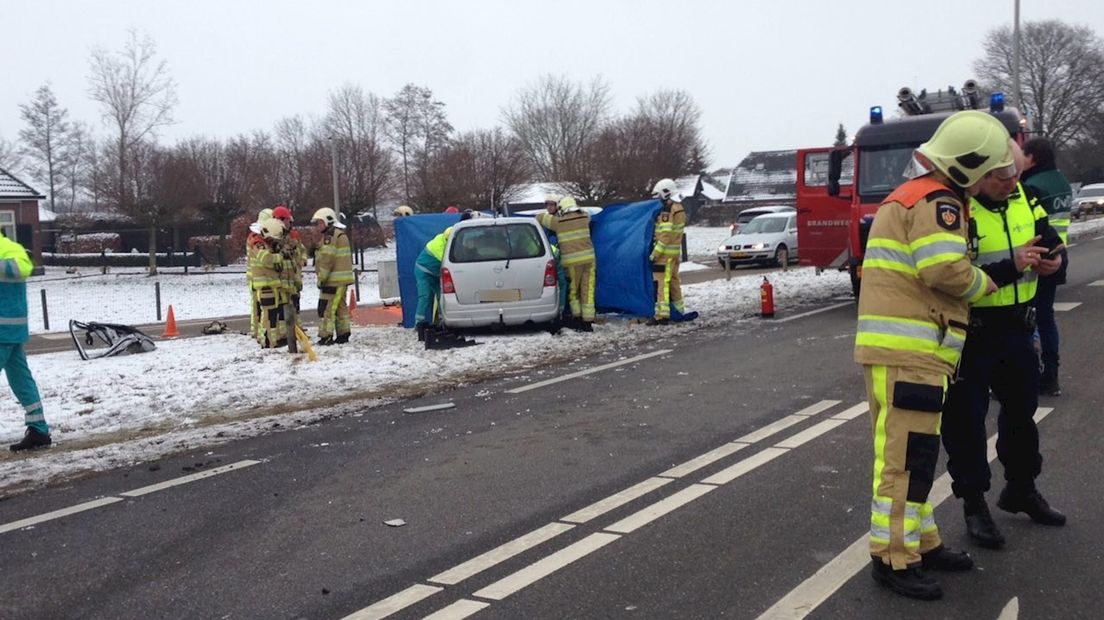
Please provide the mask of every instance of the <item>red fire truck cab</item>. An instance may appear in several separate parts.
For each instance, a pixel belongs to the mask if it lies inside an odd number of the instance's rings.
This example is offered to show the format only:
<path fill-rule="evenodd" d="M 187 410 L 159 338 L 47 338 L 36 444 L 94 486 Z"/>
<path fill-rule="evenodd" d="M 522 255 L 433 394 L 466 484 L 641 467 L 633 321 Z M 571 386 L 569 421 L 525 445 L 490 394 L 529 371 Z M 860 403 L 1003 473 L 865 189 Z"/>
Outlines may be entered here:
<path fill-rule="evenodd" d="M 979 109 L 977 85 L 970 80 L 959 94 L 952 88 L 930 96 L 924 91 L 918 98 L 906 86 L 897 95 L 905 116 L 883 120 L 881 106 L 871 107 L 870 122 L 857 132 L 851 145 L 845 147 L 800 149 L 797 153 L 796 199 L 800 264 L 821 269 L 849 270 L 853 293 L 857 296 L 860 287 L 863 255 L 870 226 L 879 205 L 897 186 L 904 182 L 911 165 L 913 150 L 930 138 L 942 121 L 959 109 Z M 1001 120 L 1014 138 L 1021 142 L 1027 130 L 1026 119 L 1014 108 L 1004 106 L 1004 96 L 1000 92 L 990 95 L 989 112 Z"/>

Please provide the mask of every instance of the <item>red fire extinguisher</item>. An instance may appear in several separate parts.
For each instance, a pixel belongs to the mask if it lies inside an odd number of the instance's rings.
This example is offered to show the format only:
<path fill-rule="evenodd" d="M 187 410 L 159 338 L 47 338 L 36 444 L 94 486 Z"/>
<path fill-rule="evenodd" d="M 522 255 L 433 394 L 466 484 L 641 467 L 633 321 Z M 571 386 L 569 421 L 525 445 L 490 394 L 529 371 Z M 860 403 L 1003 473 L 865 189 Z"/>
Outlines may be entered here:
<path fill-rule="evenodd" d="M 761 305 L 761 318 L 773 318 L 774 314 L 774 310 L 773 287 L 767 278 L 764 275 L 763 282 L 760 287 Z"/>

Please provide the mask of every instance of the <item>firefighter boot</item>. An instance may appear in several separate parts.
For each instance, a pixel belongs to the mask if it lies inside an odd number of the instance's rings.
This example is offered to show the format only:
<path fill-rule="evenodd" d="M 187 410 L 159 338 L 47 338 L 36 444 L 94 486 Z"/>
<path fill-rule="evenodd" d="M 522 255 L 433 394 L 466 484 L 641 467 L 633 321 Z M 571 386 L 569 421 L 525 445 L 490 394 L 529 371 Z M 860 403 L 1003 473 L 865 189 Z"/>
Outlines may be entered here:
<path fill-rule="evenodd" d="M 1022 512 L 1027 514 L 1033 522 L 1044 525 L 1053 526 L 1064 526 L 1066 522 L 1066 515 L 1052 508 L 1036 489 L 1032 485 L 1025 488 L 1016 487 L 1010 484 L 1004 488 L 997 503 L 998 507 L 1007 512 L 1014 513 Z"/>
<path fill-rule="evenodd" d="M 885 563 L 879 558 L 872 558 L 872 577 L 876 582 L 900 595 L 921 600 L 936 600 L 942 598 L 942 591 L 937 581 L 925 573 L 919 564 L 913 564 L 902 570 L 893 570 L 891 566 Z"/>
<path fill-rule="evenodd" d="M 315 346 L 327 346 L 335 344 L 334 338 L 331 336 L 324 337 L 320 337 Z"/>
<path fill-rule="evenodd" d="M 968 535 L 983 548 L 998 549 L 1004 545 L 1005 539 L 1000 532 L 992 518 L 987 504 L 982 493 L 966 497 L 964 505 L 964 512 Z"/>
<path fill-rule="evenodd" d="M 35 450 L 49 447 L 53 443 L 50 435 L 42 432 L 33 427 L 27 427 L 24 438 L 17 443 L 9 445 L 11 452 L 16 452 L 30 450 Z"/>
<path fill-rule="evenodd" d="M 925 570 L 956 572 L 967 571 L 973 568 L 974 563 L 968 552 L 951 550 L 941 545 L 930 551 L 921 554 L 922 566 Z"/>
<path fill-rule="evenodd" d="M 350 337 L 350 333 L 343 334 L 338 334 L 335 339 L 335 344 L 344 344 L 349 342 Z"/>

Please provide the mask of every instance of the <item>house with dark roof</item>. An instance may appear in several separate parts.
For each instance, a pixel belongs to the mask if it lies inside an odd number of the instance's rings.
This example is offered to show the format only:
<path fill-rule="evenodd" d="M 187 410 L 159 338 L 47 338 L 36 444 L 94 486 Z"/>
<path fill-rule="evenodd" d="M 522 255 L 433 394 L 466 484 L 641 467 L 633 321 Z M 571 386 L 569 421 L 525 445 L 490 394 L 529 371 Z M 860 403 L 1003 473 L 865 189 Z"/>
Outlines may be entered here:
<path fill-rule="evenodd" d="M 40 235 L 39 204 L 46 197 L 0 167 L 0 231 L 9 238 L 16 240 L 32 253 L 32 259 L 36 265 L 41 265 L 41 257 L 42 247 Z"/>
<path fill-rule="evenodd" d="M 724 198 L 721 202 L 702 209 L 702 214 L 710 225 L 719 226 L 731 223 L 739 212 L 753 207 L 783 205 L 794 206 L 796 199 L 796 150 L 782 150 L 778 151 L 762 151 L 749 153 L 737 167 L 733 168 L 727 184 Z"/>

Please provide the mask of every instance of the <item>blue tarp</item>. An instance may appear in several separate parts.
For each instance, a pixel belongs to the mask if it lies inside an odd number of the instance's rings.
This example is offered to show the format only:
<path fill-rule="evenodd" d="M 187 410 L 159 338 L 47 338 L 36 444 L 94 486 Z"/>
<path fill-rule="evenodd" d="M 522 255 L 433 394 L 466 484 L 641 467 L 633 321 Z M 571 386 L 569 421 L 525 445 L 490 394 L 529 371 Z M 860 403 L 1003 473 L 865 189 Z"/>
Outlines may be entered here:
<path fill-rule="evenodd" d="M 633 203 L 609 205 L 592 217 L 592 235 L 597 259 L 596 305 L 601 312 L 620 312 L 642 317 L 650 317 L 654 314 L 655 296 L 648 256 L 652 247 L 655 219 L 662 205 L 658 199 Z M 404 327 L 413 327 L 417 301 L 414 267 L 415 260 L 428 241 L 460 220 L 458 214 L 426 214 L 395 219 L 397 261 Z"/>

